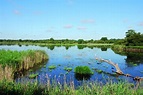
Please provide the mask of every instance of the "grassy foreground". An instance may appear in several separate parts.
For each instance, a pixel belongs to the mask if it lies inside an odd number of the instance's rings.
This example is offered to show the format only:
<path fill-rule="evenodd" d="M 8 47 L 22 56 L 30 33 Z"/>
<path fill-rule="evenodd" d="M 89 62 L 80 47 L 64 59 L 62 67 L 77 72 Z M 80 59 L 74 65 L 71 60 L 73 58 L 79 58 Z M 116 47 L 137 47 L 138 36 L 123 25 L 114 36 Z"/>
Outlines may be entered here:
<path fill-rule="evenodd" d="M 15 73 L 24 72 L 22 71 L 27 70 L 34 67 L 35 66 L 43 62 L 47 61 L 48 57 L 48 55 L 43 51 L 39 50 L 35 50 L 19 51 L 4 50 L 0 50 L 0 79 L 2 79 L 13 80 Z"/>
<path fill-rule="evenodd" d="M 143 95 L 143 92 L 141 88 L 136 90 L 134 88 L 133 90 L 133 85 L 128 83 L 120 83 L 122 82 L 117 83 L 113 83 L 111 82 L 104 85 L 99 83 L 85 83 L 81 86 L 76 89 L 75 90 L 73 81 L 68 87 L 65 83 L 63 87 L 60 83 L 59 83 L 52 85 L 47 83 L 47 85 L 45 86 L 39 86 L 37 82 L 33 83 L 19 84 L 21 83 L 8 82 L 4 80 L 2 81 L 0 81 L 0 95 Z"/>

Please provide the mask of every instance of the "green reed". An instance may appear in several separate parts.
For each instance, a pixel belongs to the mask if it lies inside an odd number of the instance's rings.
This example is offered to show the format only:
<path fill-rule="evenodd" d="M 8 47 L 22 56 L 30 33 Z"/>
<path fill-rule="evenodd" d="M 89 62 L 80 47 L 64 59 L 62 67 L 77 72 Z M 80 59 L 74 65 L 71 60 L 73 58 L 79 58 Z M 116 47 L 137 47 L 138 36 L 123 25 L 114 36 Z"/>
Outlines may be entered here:
<path fill-rule="evenodd" d="M 68 86 L 65 82 L 64 86 L 58 82 L 59 83 L 51 84 L 48 81 L 47 84 L 43 86 L 44 85 L 38 85 L 38 82 L 34 82 L 32 83 L 28 82 L 24 84 L 20 83 L 9 82 L 5 80 L 1 81 L 0 82 L 0 95 L 143 95 L 142 87 L 135 90 L 133 87 L 134 85 L 130 83 L 120 82 L 116 83 L 110 82 L 106 82 L 108 83 L 104 84 L 96 82 L 84 82 L 83 85 L 80 86 L 76 88 L 74 87 L 74 83 L 72 80 Z"/>
<path fill-rule="evenodd" d="M 6 50 L 2 49 L 1 51 L 0 49 L 0 65 L 4 66 L 9 65 L 15 66 L 16 65 L 22 62 L 22 60 L 23 62 L 25 57 L 29 57 L 34 58 L 35 57 L 37 52 L 41 52 L 41 53 L 45 54 L 45 58 L 48 59 L 48 57 L 44 51 L 36 50 L 32 50 L 22 51 L 18 51 Z"/>

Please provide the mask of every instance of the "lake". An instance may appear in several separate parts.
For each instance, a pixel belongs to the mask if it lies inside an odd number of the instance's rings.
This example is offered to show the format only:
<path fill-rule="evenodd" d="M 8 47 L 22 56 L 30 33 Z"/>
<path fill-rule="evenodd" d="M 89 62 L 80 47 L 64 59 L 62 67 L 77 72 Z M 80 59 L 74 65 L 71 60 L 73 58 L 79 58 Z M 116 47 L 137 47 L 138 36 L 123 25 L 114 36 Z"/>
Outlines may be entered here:
<path fill-rule="evenodd" d="M 68 84 L 71 82 L 69 81 L 73 81 L 76 86 L 80 85 L 84 81 L 82 81 L 81 77 L 77 76 L 74 72 L 74 68 L 77 66 L 89 66 L 91 70 L 95 73 L 89 77 L 88 78 L 87 80 L 83 80 L 86 81 L 95 81 L 105 83 L 109 80 L 111 80 L 115 82 L 120 81 L 124 81 L 124 80 L 134 83 L 134 79 L 123 76 L 115 76 L 115 73 L 111 71 L 116 71 L 116 69 L 112 66 L 107 63 L 103 62 L 103 63 L 98 62 L 95 58 L 95 55 L 102 58 L 110 60 L 115 63 L 119 63 L 118 64 L 120 68 L 125 74 L 129 74 L 133 76 L 138 76 L 143 77 L 143 54 L 141 53 L 119 53 L 116 51 L 115 53 L 109 46 L 108 48 L 104 47 L 95 47 L 75 46 L 28 46 L 21 45 L 23 46 L 13 45 L 9 46 L 5 45 L 2 45 L 1 44 L 0 49 L 11 50 L 16 50 L 18 51 L 31 49 L 36 50 L 43 50 L 48 54 L 49 58 L 49 59 L 46 63 L 42 63 L 42 64 L 37 66 L 30 70 L 25 72 L 24 71 L 22 75 L 15 75 L 15 77 L 14 81 L 23 83 L 29 81 L 37 81 L 42 84 L 46 84 L 48 79 L 52 82 L 53 80 L 58 82 L 62 84 L 64 81 Z M 29 79 L 29 77 L 27 77 L 31 74 L 38 74 L 38 75 L 37 79 Z M 52 70 L 48 69 L 49 65 L 50 66 L 55 64 L 56 68 Z M 69 72 L 63 69 L 67 67 L 73 68 L 71 69 L 73 70 Z M 103 72 L 101 73 L 97 72 L 97 70 L 102 70 Z"/>

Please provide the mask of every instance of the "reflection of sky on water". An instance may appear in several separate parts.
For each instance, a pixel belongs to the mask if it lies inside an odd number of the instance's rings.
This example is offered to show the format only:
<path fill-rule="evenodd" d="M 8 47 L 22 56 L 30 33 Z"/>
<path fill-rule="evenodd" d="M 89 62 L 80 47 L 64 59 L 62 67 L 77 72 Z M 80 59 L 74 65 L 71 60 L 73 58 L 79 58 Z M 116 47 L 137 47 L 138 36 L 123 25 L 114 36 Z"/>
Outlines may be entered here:
<path fill-rule="evenodd" d="M 109 48 L 108 47 L 107 51 L 103 51 L 99 48 L 95 48 L 91 49 L 86 47 L 87 48 L 82 49 L 78 49 L 77 46 L 70 47 L 67 51 L 65 48 L 66 47 L 55 47 L 53 48 L 55 49 L 51 50 L 46 47 L 34 46 L 22 46 L 20 47 L 16 45 L 13 46 L 0 46 L 0 49 L 20 50 L 34 49 L 38 49 L 46 51 L 49 56 L 49 59 L 46 65 L 46 67 L 41 67 L 35 71 L 31 72 L 26 72 L 28 73 L 24 76 L 20 78 L 18 78 L 16 79 L 20 81 L 24 81 L 28 79 L 28 75 L 32 73 L 37 73 L 39 74 L 38 77 L 39 82 L 44 83 L 48 80 L 47 79 L 46 75 L 48 75 L 49 78 L 52 79 L 56 78 L 58 80 L 56 81 L 62 80 L 65 74 L 66 76 L 67 81 L 70 80 L 74 80 L 75 84 L 80 84 L 80 82 L 75 79 L 74 70 L 75 67 L 78 66 L 88 66 L 92 69 L 93 68 L 99 69 L 109 73 L 113 73 L 112 70 L 116 71 L 112 67 L 112 66 L 104 62 L 100 64 L 96 64 L 98 63 L 95 59 L 95 55 L 102 58 L 111 60 L 112 61 L 116 63 L 118 63 L 119 66 L 124 73 L 128 73 L 134 76 L 143 76 L 143 65 L 141 64 L 140 64 L 136 66 L 128 66 L 125 60 L 127 58 L 126 56 L 122 56 L 118 54 L 116 54 Z M 91 76 L 90 80 L 93 81 L 99 81 L 106 82 L 108 78 L 109 79 L 118 80 L 118 78 L 111 75 L 102 73 L 103 74 L 98 73 L 93 70 L 94 71 L 94 75 Z M 56 65 L 57 67 L 57 68 L 53 70 L 49 70 L 47 67 L 51 65 Z M 64 69 L 66 67 L 70 67 L 74 69 L 70 72 L 65 71 Z M 127 78 L 123 76 L 118 76 L 122 79 L 124 78 L 130 81 L 132 81 L 132 79 L 131 78 Z"/>

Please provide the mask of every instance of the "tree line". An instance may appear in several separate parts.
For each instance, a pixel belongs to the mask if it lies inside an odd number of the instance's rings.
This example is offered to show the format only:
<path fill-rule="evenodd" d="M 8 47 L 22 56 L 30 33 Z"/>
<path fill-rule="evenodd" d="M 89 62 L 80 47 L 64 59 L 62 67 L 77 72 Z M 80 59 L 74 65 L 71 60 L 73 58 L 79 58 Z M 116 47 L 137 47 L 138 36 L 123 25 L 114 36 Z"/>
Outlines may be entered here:
<path fill-rule="evenodd" d="M 125 33 L 126 37 L 122 39 L 109 39 L 106 37 L 101 37 L 101 39 L 97 40 L 90 39 L 90 40 L 79 39 L 77 40 L 66 39 L 62 39 L 58 40 L 53 38 L 40 40 L 33 40 L 29 39 L 25 40 L 19 39 L 20 40 L 5 39 L 0 39 L 0 44 L 6 44 L 6 43 L 10 44 L 25 43 L 34 43 L 32 44 L 37 43 L 52 44 L 97 44 L 95 43 L 99 44 L 97 43 L 102 44 L 116 44 L 128 46 L 143 46 L 143 34 L 139 33 L 141 32 L 135 32 L 137 31 L 131 29 L 129 30 Z"/>

